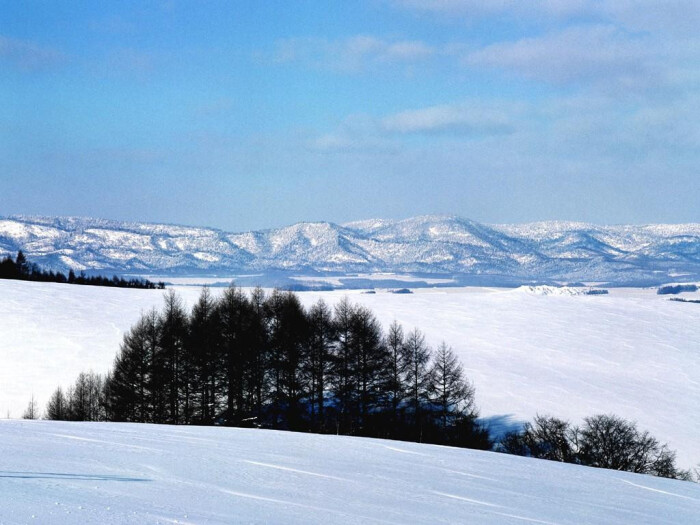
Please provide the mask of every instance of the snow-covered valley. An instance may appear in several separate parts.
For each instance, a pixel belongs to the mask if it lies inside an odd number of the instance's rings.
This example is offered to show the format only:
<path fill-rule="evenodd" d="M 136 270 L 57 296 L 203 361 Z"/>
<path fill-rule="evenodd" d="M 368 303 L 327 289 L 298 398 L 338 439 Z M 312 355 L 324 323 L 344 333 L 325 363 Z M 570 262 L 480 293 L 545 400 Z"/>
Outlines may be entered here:
<path fill-rule="evenodd" d="M 471 450 L 373 439 L 249 429 L 41 421 L 0 421 L 0 447 L 3 453 L 0 475 L 0 523 L 191 524 L 272 523 L 296 524 L 367 523 L 592 524 L 686 524 L 696 522 L 700 509 L 700 484 Z"/>

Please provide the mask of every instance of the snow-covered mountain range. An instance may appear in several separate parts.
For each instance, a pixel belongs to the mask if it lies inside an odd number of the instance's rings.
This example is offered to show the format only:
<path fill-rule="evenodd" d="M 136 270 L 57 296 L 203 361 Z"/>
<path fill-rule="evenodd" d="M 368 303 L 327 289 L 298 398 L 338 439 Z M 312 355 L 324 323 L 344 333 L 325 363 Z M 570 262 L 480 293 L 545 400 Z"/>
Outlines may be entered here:
<path fill-rule="evenodd" d="M 238 233 L 206 228 L 159 224 L 121 222 L 101 219 L 14 216 L 0 219 L 0 254 L 12 254 L 21 248 L 31 261 L 50 268 L 156 275 L 232 275 L 248 273 L 279 276 L 284 274 L 327 275 L 386 273 L 448 276 L 456 283 L 511 284 L 530 282 L 603 282 L 613 284 L 651 284 L 672 281 L 700 279 L 700 224 L 600 226 L 573 222 L 546 222 L 512 225 L 488 225 L 453 216 L 423 216 L 402 220 L 369 220 L 340 225 L 324 222 L 295 224 L 284 228 Z"/>

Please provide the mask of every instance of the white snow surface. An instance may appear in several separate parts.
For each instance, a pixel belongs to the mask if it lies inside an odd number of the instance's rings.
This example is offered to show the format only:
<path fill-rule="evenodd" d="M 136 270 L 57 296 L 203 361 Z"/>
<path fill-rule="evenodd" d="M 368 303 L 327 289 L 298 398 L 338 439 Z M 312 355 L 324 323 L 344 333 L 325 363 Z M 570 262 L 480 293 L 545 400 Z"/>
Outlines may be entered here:
<path fill-rule="evenodd" d="M 619 524 L 696 523 L 700 510 L 700 484 L 479 451 L 363 438 L 245 429 L 102 423 L 76 423 L 41 421 L 0 421 L 0 448 L 4 451 L 0 473 L 0 523 L 103 524 L 230 524 L 234 523 L 343 524 L 475 523 L 482 524 Z"/>
<path fill-rule="evenodd" d="M 587 289 L 579 287 L 567 287 L 565 286 L 561 287 L 546 285 L 527 285 L 518 287 L 515 291 L 521 293 L 528 293 L 538 295 L 586 295 Z"/>
<path fill-rule="evenodd" d="M 700 463 L 700 305 L 669 301 L 667 296 L 657 296 L 654 289 L 611 289 L 607 296 L 567 295 L 543 295 L 510 289 L 457 288 L 453 289 L 416 289 L 413 294 L 363 293 L 359 291 L 303 292 L 298 294 L 306 307 L 322 298 L 331 305 L 345 296 L 372 309 L 385 328 L 395 319 L 407 329 L 420 328 L 433 348 L 443 340 L 454 348 L 476 388 L 477 402 L 483 417 L 504 426 L 533 419 L 537 413 L 554 415 L 578 424 L 586 416 L 608 412 L 630 419 L 678 452 L 678 464 L 686 469 Z M 163 304 L 163 291 L 120 289 L 0 280 L 0 417 L 20 417 L 33 392 L 42 410 L 55 387 L 71 385 L 80 371 L 105 372 L 111 365 L 125 332 L 135 323 L 141 313 Z M 174 287 L 190 308 L 199 296 L 198 286 Z M 694 298 L 699 294 L 683 294 Z"/>

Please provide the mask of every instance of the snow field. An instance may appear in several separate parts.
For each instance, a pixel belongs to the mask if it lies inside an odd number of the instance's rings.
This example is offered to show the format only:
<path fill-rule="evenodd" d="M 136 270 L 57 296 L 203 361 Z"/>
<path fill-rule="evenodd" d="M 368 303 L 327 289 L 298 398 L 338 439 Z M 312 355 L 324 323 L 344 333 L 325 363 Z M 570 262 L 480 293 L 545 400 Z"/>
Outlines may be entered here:
<path fill-rule="evenodd" d="M 633 421 L 678 452 L 678 465 L 687 469 L 700 461 L 700 305 L 672 302 L 650 290 L 612 289 L 608 296 L 542 295 L 521 289 L 458 288 L 417 290 L 415 294 L 399 295 L 386 293 L 364 294 L 356 291 L 306 292 L 297 294 L 307 307 L 322 298 L 331 305 L 345 296 L 372 309 L 385 328 L 395 319 L 408 331 L 418 326 L 433 347 L 444 340 L 456 350 L 476 387 L 477 403 L 484 418 L 492 418 L 503 426 L 531 419 L 536 414 L 550 414 L 576 422 L 596 413 L 614 413 Z M 81 370 L 106 371 L 111 365 L 125 331 L 135 323 L 141 313 L 162 304 L 163 291 L 131 290 L 55 284 L 0 281 L 0 417 L 21 415 L 33 392 L 42 410 L 56 385 L 69 386 Z M 198 287 L 175 287 L 189 307 L 198 299 Z"/>
<path fill-rule="evenodd" d="M 183 427 L 132 424 L 2 420 L 0 424 L 0 449 L 4 451 L 0 480 L 0 523 L 105 524 L 185 523 L 190 524 L 271 523 L 300 524 L 327 523 L 362 524 L 456 523 L 503 524 L 621 524 L 694 523 L 700 511 L 700 488 L 698 484 L 478 451 L 364 438 L 216 427 Z"/>

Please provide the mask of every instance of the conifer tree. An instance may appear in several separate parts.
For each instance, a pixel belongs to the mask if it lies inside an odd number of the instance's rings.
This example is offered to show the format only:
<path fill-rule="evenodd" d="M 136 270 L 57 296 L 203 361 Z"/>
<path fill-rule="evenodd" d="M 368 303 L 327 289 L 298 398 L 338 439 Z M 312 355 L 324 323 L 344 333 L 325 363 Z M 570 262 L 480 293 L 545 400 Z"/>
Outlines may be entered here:
<path fill-rule="evenodd" d="M 431 386 L 430 396 L 432 404 L 436 411 L 440 426 L 444 432 L 458 420 L 464 417 L 476 417 L 476 412 L 474 398 L 475 393 L 474 388 L 464 376 L 463 369 L 452 349 L 443 341 L 435 353 L 431 370 Z"/>
<path fill-rule="evenodd" d="M 164 303 L 164 309 L 160 317 L 160 338 L 159 351 L 153 359 L 156 364 L 154 373 L 163 374 L 163 392 L 166 398 L 165 412 L 162 421 L 178 424 L 186 421 L 182 412 L 183 404 L 186 410 L 189 403 L 189 391 L 187 390 L 186 363 L 185 343 L 187 338 L 187 316 L 183 308 L 182 299 L 171 289 L 165 294 Z"/>
<path fill-rule="evenodd" d="M 387 334 L 385 344 L 388 354 L 388 375 L 386 387 L 387 400 L 392 422 L 391 426 L 395 433 L 398 429 L 395 427 L 399 426 L 401 418 L 400 412 L 400 408 L 408 393 L 409 387 L 406 382 L 407 375 L 410 362 L 404 340 L 404 334 L 402 326 L 395 321 L 390 326 Z"/>
<path fill-rule="evenodd" d="M 265 294 L 262 288 L 257 287 L 251 292 L 250 303 L 252 316 L 249 341 L 251 346 L 250 360 L 247 373 L 248 401 L 254 421 L 259 425 L 263 412 L 264 406 L 269 396 L 269 379 L 268 375 L 269 361 L 269 341 L 268 320 Z"/>
<path fill-rule="evenodd" d="M 22 250 L 19 250 L 16 257 L 15 261 L 15 265 L 17 270 L 17 273 L 20 279 L 24 279 L 28 277 L 30 273 L 30 265 L 27 260 Z"/>
<path fill-rule="evenodd" d="M 423 410 L 429 400 L 430 382 L 430 371 L 429 367 L 431 352 L 425 341 L 425 337 L 417 328 L 408 334 L 405 341 L 407 364 L 405 380 L 408 386 L 408 401 L 414 429 L 413 438 L 420 441 L 423 434 Z"/>
<path fill-rule="evenodd" d="M 158 325 L 158 314 L 154 309 L 146 314 L 141 316 L 136 325 L 125 335 L 118 354 L 115 360 L 108 383 L 109 396 L 107 401 L 112 418 L 121 421 L 150 422 L 154 421 L 154 407 L 156 403 L 157 396 L 153 389 L 159 382 L 154 376 L 154 359 L 159 350 L 160 331 Z"/>
<path fill-rule="evenodd" d="M 251 351 L 249 338 L 252 315 L 252 310 L 247 298 L 240 289 L 232 285 L 223 294 L 218 303 L 218 317 L 220 324 L 222 365 L 224 372 L 224 381 L 226 397 L 226 416 L 227 424 L 237 424 L 246 417 L 244 401 L 246 397 L 245 392 L 245 376 Z"/>
<path fill-rule="evenodd" d="M 306 392 L 303 370 L 306 354 L 309 329 L 306 314 L 297 296 L 290 292 L 279 292 L 275 291 L 268 301 L 271 322 L 270 327 L 270 348 L 273 355 L 273 365 L 275 369 L 276 383 L 275 387 L 276 405 L 276 416 L 279 411 L 283 409 L 285 422 L 292 429 L 302 429 L 302 415 L 303 411 L 300 403 Z"/>
<path fill-rule="evenodd" d="M 58 387 L 54 392 L 50 398 L 46 408 L 46 419 L 53 420 L 68 420 L 68 414 L 67 407 L 68 403 L 61 387 Z"/>
<path fill-rule="evenodd" d="M 326 380 L 330 373 L 332 360 L 335 344 L 335 328 L 331 311 L 323 300 L 319 300 L 309 311 L 309 349 L 306 367 L 309 380 L 309 397 L 311 424 L 313 428 L 324 428 L 325 418 L 325 398 Z"/>
<path fill-rule="evenodd" d="M 32 393 L 30 400 L 26 409 L 22 416 L 23 419 L 34 420 L 39 419 L 39 413 L 38 404 L 33 394 Z"/>
<path fill-rule="evenodd" d="M 192 309 L 190 320 L 190 329 L 188 343 L 188 351 L 193 367 L 191 386 L 193 397 L 198 406 L 193 412 L 194 419 L 200 423 L 209 424 L 213 423 L 219 408 L 219 386 L 221 382 L 220 353 L 221 346 L 216 303 L 208 287 L 204 287 L 197 302 Z"/>
<path fill-rule="evenodd" d="M 348 298 L 344 297 L 336 305 L 334 309 L 334 324 L 337 341 L 336 350 L 332 364 L 330 382 L 336 406 L 336 432 L 353 433 L 354 409 L 353 401 L 356 397 L 355 384 L 353 380 L 352 368 L 354 359 L 353 352 L 353 316 L 355 307 L 351 304 Z"/>
<path fill-rule="evenodd" d="M 360 427 L 366 429 L 370 415 L 375 414 L 379 411 L 387 381 L 387 372 L 388 358 L 381 331 L 381 327 L 370 310 L 362 306 L 353 309 L 351 325 L 352 329 L 352 351 L 354 359 L 352 365 L 354 383 L 357 398 L 356 403 L 358 411 L 357 418 Z"/>

